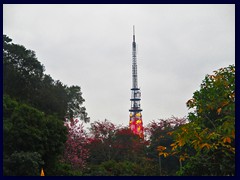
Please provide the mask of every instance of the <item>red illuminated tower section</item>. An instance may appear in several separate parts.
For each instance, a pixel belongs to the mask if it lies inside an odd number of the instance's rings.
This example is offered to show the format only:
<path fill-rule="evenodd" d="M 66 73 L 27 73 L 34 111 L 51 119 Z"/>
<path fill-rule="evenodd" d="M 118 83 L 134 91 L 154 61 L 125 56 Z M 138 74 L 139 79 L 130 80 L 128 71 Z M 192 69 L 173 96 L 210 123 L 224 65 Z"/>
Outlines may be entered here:
<path fill-rule="evenodd" d="M 140 88 L 138 88 L 137 68 L 136 46 L 135 37 L 135 30 L 133 25 L 133 33 L 132 52 L 132 81 L 131 96 L 131 100 L 130 98 L 131 103 L 130 116 L 129 126 L 133 133 L 139 135 L 142 139 L 143 137 L 143 128 L 142 117 L 141 112 L 142 110 L 140 106 L 141 95 Z"/>

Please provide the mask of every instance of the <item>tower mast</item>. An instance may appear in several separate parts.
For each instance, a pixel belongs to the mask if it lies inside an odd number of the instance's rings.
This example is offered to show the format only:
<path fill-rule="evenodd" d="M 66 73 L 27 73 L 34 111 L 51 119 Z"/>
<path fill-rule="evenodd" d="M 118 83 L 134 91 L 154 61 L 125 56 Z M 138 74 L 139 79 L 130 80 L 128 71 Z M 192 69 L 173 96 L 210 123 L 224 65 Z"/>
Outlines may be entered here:
<path fill-rule="evenodd" d="M 135 35 L 135 28 L 133 25 L 133 33 L 132 52 L 132 81 L 131 96 L 131 100 L 130 98 L 131 103 L 130 116 L 129 126 L 133 133 L 139 135 L 142 139 L 143 137 L 143 128 L 142 117 L 141 112 L 142 110 L 140 106 L 141 94 L 140 88 L 138 88 L 137 66 L 137 64 L 136 48 Z"/>

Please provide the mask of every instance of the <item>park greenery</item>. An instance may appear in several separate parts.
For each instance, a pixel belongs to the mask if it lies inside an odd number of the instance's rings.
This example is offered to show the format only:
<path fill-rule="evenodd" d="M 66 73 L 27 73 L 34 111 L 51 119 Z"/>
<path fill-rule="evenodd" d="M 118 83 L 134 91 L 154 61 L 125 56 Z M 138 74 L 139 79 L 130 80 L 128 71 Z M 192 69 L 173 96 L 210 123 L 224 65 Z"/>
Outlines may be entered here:
<path fill-rule="evenodd" d="M 183 118 L 173 117 L 154 120 L 144 127 L 144 139 L 132 133 L 128 126 L 117 125 L 106 119 L 90 122 L 86 109 L 83 105 L 84 101 L 80 87 L 76 85 L 70 86 L 65 85 L 59 80 L 55 80 L 49 75 L 44 73 L 45 68 L 38 60 L 34 51 L 26 49 L 23 45 L 14 44 L 9 36 L 3 35 L 3 176 L 40 176 L 42 167 L 46 176 L 196 176 L 230 176 L 235 175 L 235 66 L 231 65 L 216 70 L 210 75 L 206 75 L 201 84 L 200 89 L 194 92 L 192 98 L 185 103 L 190 113 Z M 90 123 L 90 128 L 86 131 L 85 123 Z"/>

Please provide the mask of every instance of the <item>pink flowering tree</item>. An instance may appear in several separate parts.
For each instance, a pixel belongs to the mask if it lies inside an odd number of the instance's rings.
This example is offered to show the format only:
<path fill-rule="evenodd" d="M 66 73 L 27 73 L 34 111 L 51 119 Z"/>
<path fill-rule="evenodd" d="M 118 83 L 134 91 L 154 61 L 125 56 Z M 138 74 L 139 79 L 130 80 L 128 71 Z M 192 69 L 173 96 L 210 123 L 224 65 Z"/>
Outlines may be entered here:
<path fill-rule="evenodd" d="M 65 148 L 63 156 L 63 161 L 67 163 L 70 163 L 74 169 L 82 169 L 86 166 L 86 162 L 89 156 L 89 151 L 87 148 L 88 139 L 85 130 L 82 128 L 84 128 L 83 123 L 79 123 L 79 120 L 77 119 L 73 120 L 69 121 L 71 122 L 66 122 L 65 125 L 67 127 L 68 131 L 68 135 L 67 140 L 65 144 Z"/>

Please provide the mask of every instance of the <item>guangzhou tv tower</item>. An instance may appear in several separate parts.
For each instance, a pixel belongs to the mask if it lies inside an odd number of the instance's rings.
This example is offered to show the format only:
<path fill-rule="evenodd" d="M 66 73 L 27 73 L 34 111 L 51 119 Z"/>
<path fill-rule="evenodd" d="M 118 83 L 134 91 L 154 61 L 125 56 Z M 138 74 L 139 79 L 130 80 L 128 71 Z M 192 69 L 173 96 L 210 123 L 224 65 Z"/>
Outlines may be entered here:
<path fill-rule="evenodd" d="M 135 37 L 135 28 L 133 25 L 133 33 L 132 52 L 132 80 L 131 97 L 130 102 L 131 100 L 131 109 L 129 110 L 130 114 L 129 126 L 133 133 L 139 135 L 140 139 L 144 137 L 143 130 L 142 116 L 141 112 L 142 110 L 140 106 L 141 94 L 140 88 L 138 88 L 137 66 L 136 46 Z"/>

